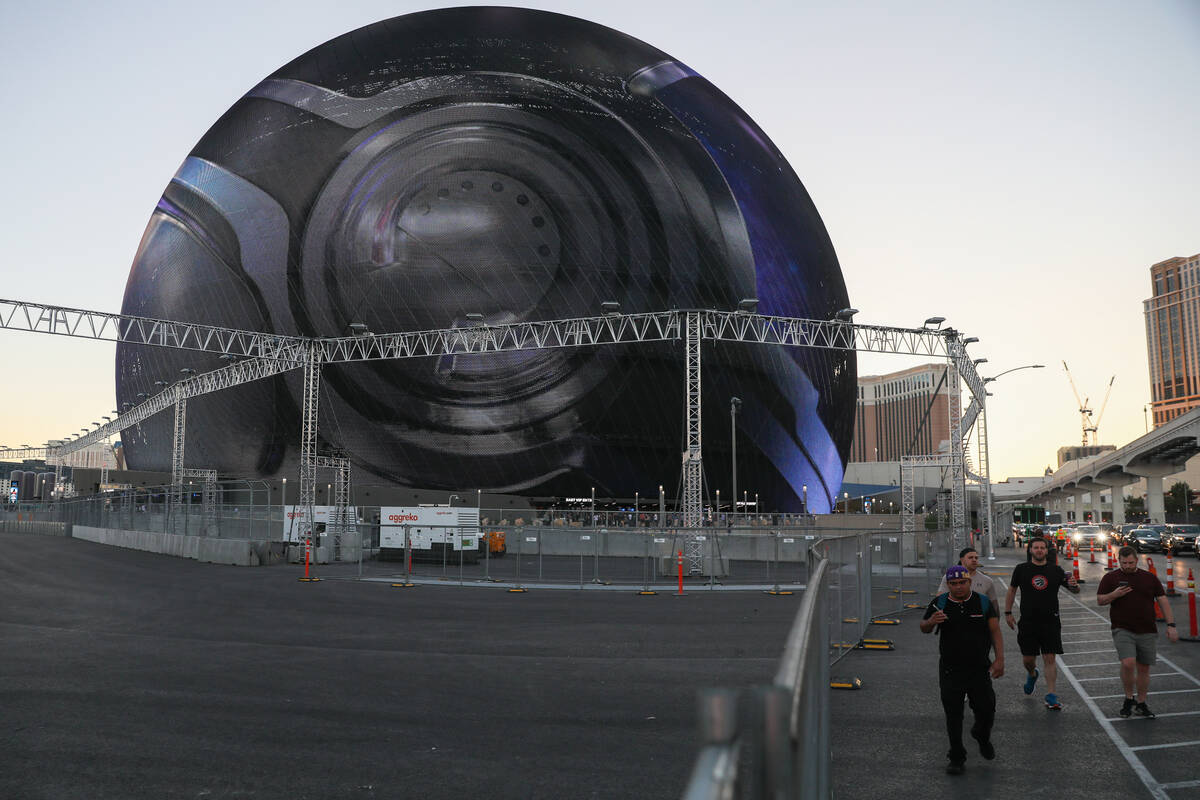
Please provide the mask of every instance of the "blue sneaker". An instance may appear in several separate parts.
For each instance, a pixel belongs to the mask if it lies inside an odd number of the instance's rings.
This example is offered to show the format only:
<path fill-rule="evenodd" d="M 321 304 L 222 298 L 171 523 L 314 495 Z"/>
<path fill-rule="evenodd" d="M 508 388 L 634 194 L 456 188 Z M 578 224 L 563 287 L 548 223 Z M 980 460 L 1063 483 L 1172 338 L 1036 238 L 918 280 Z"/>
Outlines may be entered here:
<path fill-rule="evenodd" d="M 1035 668 L 1032 674 L 1028 675 L 1023 688 L 1025 695 L 1032 695 L 1040 672 Z"/>
<path fill-rule="evenodd" d="M 1062 706 L 1055 693 L 1048 693 L 1045 697 L 1045 704 L 1048 709 L 1053 710 L 1061 710 Z"/>

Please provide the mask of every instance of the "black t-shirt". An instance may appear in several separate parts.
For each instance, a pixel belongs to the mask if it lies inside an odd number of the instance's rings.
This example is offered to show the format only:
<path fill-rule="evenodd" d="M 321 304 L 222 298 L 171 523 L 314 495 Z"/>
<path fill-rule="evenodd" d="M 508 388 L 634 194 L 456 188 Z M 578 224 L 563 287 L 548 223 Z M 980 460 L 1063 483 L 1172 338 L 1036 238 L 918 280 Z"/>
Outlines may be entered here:
<path fill-rule="evenodd" d="M 996 607 L 984 596 L 974 592 L 963 602 L 953 601 L 948 592 L 938 596 L 928 605 L 923 618 L 928 619 L 940 608 L 947 616 L 947 620 L 937 626 L 941 664 L 943 668 L 955 670 L 985 670 L 992 664 L 989 655 L 992 645 L 992 640 L 988 620 L 998 617 Z"/>
<path fill-rule="evenodd" d="M 1063 569 L 1058 565 L 1049 563 L 1039 566 L 1030 561 L 1019 564 L 1013 570 L 1009 585 L 1020 588 L 1021 618 L 1046 617 L 1057 617 L 1059 610 L 1058 592 L 1060 588 L 1068 584 L 1068 577 Z"/>

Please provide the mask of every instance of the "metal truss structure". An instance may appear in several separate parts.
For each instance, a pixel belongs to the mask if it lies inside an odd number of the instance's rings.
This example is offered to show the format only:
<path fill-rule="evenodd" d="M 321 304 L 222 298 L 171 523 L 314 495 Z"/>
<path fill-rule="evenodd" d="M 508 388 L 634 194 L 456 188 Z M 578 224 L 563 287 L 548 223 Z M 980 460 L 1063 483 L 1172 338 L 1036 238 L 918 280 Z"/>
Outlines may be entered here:
<path fill-rule="evenodd" d="M 233 355 L 246 358 L 259 357 L 296 360 L 307 347 L 307 339 L 172 321 L 85 310 L 20 301 L 0 299 L 0 328 L 85 338 L 114 342 L 122 342 Z"/>
<path fill-rule="evenodd" d="M 495 325 L 480 324 L 422 331 L 307 339 L 0 299 L 0 328 L 235 355 L 253 359 L 178 383 L 175 396 L 158 395 L 96 430 L 58 448 L 56 455 L 83 447 L 165 408 L 182 392 L 190 397 L 300 367 L 305 368 L 301 446 L 300 503 L 311 531 L 314 498 L 319 379 L 321 364 L 644 342 L 684 340 L 686 351 L 685 383 L 687 435 L 683 457 L 683 512 L 687 527 L 699 526 L 702 514 L 702 453 L 699 382 L 702 340 L 946 357 L 949 366 L 952 494 L 954 528 L 965 532 L 965 448 L 960 381 L 965 382 L 981 409 L 987 393 L 956 329 L 906 328 L 857 324 L 840 319 L 820 320 L 763 315 L 746 311 L 682 310 L 629 314 L 609 313 L 588 317 Z"/>
<path fill-rule="evenodd" d="M 203 529 L 206 535 L 215 535 L 217 526 L 216 512 L 217 474 L 216 470 L 210 469 L 193 469 L 181 468 L 178 475 L 179 496 L 177 500 L 182 498 L 182 480 L 198 478 L 203 480 L 202 497 L 202 511 Z"/>
<path fill-rule="evenodd" d="M 686 327 L 685 352 L 685 433 L 686 441 L 682 459 L 683 515 L 684 528 L 701 528 L 703 508 L 702 431 L 701 364 L 701 322 L 699 312 L 687 312 L 685 318 Z M 686 541 L 689 575 L 701 572 L 702 541 L 692 535 Z"/>
<path fill-rule="evenodd" d="M 341 561 L 343 538 L 356 523 L 349 511 L 351 492 L 351 466 L 349 458 L 343 456 L 317 455 L 311 461 L 315 476 L 315 468 L 330 468 L 335 470 L 333 485 L 334 489 L 330 512 L 328 530 L 333 536 L 333 561 Z M 306 512 L 306 519 L 314 516 L 311 504 Z"/>

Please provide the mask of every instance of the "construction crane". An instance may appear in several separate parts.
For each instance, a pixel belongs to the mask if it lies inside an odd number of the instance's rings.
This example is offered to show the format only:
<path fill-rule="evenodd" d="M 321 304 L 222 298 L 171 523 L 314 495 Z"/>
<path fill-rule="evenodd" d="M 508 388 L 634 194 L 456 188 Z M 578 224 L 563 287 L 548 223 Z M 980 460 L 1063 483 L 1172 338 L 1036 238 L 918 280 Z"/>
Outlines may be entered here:
<path fill-rule="evenodd" d="M 1093 413 L 1088 404 L 1088 398 L 1081 398 L 1069 369 L 1064 359 L 1063 365 L 1075 397 L 1081 417 L 1081 425 L 1082 433 L 1081 442 L 1082 446 L 1087 447 L 1089 443 L 1089 432 L 1091 436 L 1091 444 L 1094 446 L 1098 444 L 1098 428 L 1108 402 L 1116 375 L 1111 376 L 1099 413 L 1093 418 Z"/>

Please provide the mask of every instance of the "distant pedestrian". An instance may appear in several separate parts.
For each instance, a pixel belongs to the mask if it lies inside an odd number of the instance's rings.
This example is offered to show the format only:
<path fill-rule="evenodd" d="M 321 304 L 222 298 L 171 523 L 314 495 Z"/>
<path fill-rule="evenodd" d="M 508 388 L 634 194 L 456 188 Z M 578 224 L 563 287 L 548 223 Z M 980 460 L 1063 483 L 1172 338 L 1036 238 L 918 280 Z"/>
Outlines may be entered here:
<path fill-rule="evenodd" d="M 923 634 L 937 630 L 939 637 L 939 686 L 950 747 L 946 772 L 953 775 L 963 774 L 967 752 L 963 744 L 964 696 L 969 703 L 975 719 L 970 734 L 978 742 L 980 753 L 988 761 L 996 757 L 991 735 L 995 714 L 995 696 L 991 680 L 1002 676 L 1004 671 L 1003 643 L 999 628 L 996 606 L 984 595 L 973 591 L 968 569 L 960 564 L 949 568 L 945 576 L 949 591 L 940 594 L 930 603 L 919 626 Z M 995 660 L 990 660 L 989 653 L 994 650 Z"/>
<path fill-rule="evenodd" d="M 1059 589 L 1065 586 L 1069 591 L 1078 594 L 1080 589 L 1073 575 L 1068 576 L 1060 566 L 1047 562 L 1050 546 L 1044 538 L 1034 537 L 1029 544 L 1029 560 L 1016 566 L 1013 571 L 1005 602 L 1005 617 L 1010 628 L 1016 628 L 1018 632 L 1018 644 L 1027 676 L 1023 689 L 1027 696 L 1033 693 L 1039 673 L 1036 664 L 1038 654 L 1042 656 L 1046 682 L 1045 706 L 1049 709 L 1059 711 L 1062 707 L 1056 693 L 1057 668 L 1056 656 L 1063 653 L 1058 596 Z M 1021 594 L 1021 615 L 1019 625 L 1014 620 L 1012 609 L 1018 588 Z"/>
<path fill-rule="evenodd" d="M 991 602 L 993 608 L 998 609 L 999 603 L 994 580 L 979 569 L 979 556 L 975 548 L 969 546 L 962 549 L 959 554 L 959 564 L 968 570 L 971 580 L 971 587 L 973 591 L 987 596 Z M 943 578 L 937 590 L 939 594 L 948 591 L 947 580 Z"/>
<path fill-rule="evenodd" d="M 1156 660 L 1157 630 L 1154 607 L 1157 602 L 1166 622 L 1168 642 L 1177 642 L 1179 638 L 1171 607 L 1160 580 L 1149 572 L 1138 567 L 1138 555 L 1134 547 L 1124 546 L 1118 552 L 1118 568 L 1106 574 L 1097 587 L 1097 601 L 1099 605 L 1109 605 L 1113 641 L 1120 661 L 1120 673 L 1125 698 L 1119 713 L 1123 717 L 1134 715 L 1150 718 L 1156 717 L 1146 704 L 1151 668 Z"/>

